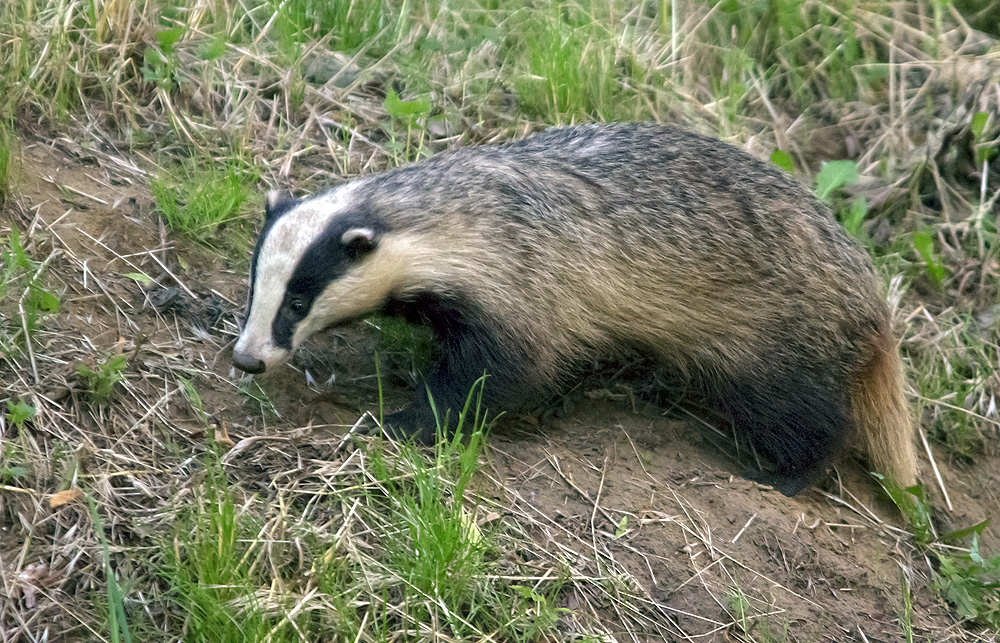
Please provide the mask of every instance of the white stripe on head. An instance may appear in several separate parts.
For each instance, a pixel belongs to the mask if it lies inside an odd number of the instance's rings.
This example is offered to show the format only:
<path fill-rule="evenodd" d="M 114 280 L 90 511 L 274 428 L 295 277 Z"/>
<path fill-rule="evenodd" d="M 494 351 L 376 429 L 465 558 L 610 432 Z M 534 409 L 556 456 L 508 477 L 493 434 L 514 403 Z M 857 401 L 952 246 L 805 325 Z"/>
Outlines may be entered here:
<path fill-rule="evenodd" d="M 280 216 L 268 232 L 258 252 L 255 273 L 250 276 L 253 281 L 253 297 L 243 328 L 233 352 L 242 353 L 264 361 L 268 368 L 288 358 L 289 351 L 275 345 L 272 330 L 273 323 L 282 304 L 288 284 L 301 257 L 314 241 L 351 202 L 358 187 L 367 181 L 362 180 L 349 183 L 320 196 L 301 202 L 290 211 Z"/>

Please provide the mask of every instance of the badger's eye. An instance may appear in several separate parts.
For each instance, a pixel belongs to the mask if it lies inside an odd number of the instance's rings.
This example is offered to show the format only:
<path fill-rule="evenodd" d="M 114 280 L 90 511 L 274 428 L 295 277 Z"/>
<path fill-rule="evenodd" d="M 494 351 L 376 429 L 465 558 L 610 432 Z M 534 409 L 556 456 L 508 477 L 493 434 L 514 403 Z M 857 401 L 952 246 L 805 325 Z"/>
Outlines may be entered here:
<path fill-rule="evenodd" d="M 288 306 L 291 311 L 292 312 L 298 315 L 302 315 L 305 311 L 306 306 L 303 300 L 298 298 L 294 298 L 289 302 Z"/>

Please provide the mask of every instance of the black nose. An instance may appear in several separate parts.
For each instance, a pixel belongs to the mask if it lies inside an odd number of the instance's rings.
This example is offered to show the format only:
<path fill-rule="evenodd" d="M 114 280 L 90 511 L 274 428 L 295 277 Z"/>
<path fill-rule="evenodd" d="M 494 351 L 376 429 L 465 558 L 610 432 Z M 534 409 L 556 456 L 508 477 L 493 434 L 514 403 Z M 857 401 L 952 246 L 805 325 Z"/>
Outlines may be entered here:
<path fill-rule="evenodd" d="M 262 360 L 254 358 L 239 352 L 234 352 L 232 358 L 232 362 L 235 367 L 245 372 L 253 374 L 261 373 L 265 371 L 265 364 Z"/>

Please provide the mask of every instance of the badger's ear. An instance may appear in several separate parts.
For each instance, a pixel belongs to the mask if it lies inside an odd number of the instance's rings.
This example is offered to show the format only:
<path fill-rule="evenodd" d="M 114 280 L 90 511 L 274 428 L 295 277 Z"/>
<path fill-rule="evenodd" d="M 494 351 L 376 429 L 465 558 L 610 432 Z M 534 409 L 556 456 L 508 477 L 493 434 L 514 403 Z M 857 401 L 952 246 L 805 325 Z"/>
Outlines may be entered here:
<path fill-rule="evenodd" d="M 273 220 L 293 208 L 298 202 L 290 192 L 281 190 L 272 190 L 267 193 L 265 200 L 265 222 Z"/>
<path fill-rule="evenodd" d="M 373 229 L 365 227 L 357 227 L 346 230 L 341 237 L 341 243 L 351 258 L 358 258 L 374 250 L 377 244 L 375 232 Z"/>

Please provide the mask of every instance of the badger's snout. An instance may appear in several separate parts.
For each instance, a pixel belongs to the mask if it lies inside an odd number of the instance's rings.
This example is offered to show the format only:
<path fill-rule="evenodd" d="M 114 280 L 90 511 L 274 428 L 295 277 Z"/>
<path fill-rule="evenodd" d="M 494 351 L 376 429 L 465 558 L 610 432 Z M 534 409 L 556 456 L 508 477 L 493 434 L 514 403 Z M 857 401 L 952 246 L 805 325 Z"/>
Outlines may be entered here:
<path fill-rule="evenodd" d="M 265 371 L 265 362 L 261 359 L 239 351 L 234 351 L 232 358 L 232 362 L 235 367 L 245 372 L 253 374 L 258 374 Z"/>

